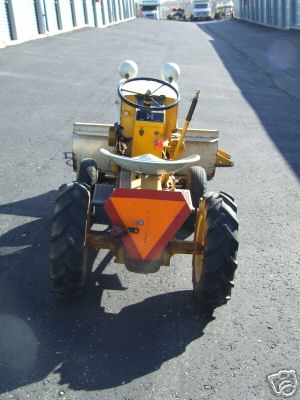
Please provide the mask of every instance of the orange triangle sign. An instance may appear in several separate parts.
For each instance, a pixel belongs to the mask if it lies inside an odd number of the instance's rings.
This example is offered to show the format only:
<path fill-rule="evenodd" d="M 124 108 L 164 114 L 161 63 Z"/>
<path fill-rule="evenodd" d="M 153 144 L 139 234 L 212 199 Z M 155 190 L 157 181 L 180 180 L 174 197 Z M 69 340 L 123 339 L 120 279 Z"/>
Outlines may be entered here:
<path fill-rule="evenodd" d="M 113 225 L 128 229 L 128 233 L 122 239 L 124 245 L 132 259 L 141 260 L 152 260 L 159 259 L 163 250 L 170 241 L 186 219 L 190 215 L 190 210 L 181 192 L 160 191 L 152 190 L 127 189 L 117 188 L 113 193 L 107 202 L 104 207 Z"/>

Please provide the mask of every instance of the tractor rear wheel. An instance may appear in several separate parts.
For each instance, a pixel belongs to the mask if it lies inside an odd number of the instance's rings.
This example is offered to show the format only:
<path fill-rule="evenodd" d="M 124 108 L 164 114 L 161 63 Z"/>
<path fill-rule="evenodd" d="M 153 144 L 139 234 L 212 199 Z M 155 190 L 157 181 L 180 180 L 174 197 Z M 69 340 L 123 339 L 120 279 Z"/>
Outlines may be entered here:
<path fill-rule="evenodd" d="M 231 290 L 234 285 L 233 279 L 237 265 L 237 252 L 239 244 L 237 238 L 238 226 L 238 222 L 236 213 L 237 209 L 232 197 L 223 192 L 208 192 L 204 197 L 200 203 L 195 226 L 195 241 L 201 242 L 203 249 L 203 253 L 198 255 L 193 255 L 193 289 L 196 301 L 204 310 L 212 312 L 214 308 L 227 303 L 231 296 Z"/>
<path fill-rule="evenodd" d="M 191 198 L 193 206 L 195 210 L 191 214 L 188 219 L 185 225 L 189 229 L 194 229 L 196 218 L 197 210 L 199 206 L 199 201 L 204 195 L 206 191 L 207 181 L 207 177 L 205 169 L 199 166 L 192 166 L 188 171 L 186 177 L 186 188 L 190 190 Z"/>
<path fill-rule="evenodd" d="M 52 285 L 52 290 L 62 297 L 70 297 L 82 295 L 86 285 L 88 272 L 87 259 L 87 251 L 84 247 L 90 201 L 90 193 L 86 186 L 76 182 L 61 187 L 55 205 L 52 227 L 50 253 L 50 277 Z"/>
<path fill-rule="evenodd" d="M 90 158 L 86 158 L 81 161 L 78 169 L 77 176 L 76 180 L 81 183 L 83 183 L 87 185 L 91 188 L 96 184 L 98 179 L 97 164 L 95 160 Z"/>

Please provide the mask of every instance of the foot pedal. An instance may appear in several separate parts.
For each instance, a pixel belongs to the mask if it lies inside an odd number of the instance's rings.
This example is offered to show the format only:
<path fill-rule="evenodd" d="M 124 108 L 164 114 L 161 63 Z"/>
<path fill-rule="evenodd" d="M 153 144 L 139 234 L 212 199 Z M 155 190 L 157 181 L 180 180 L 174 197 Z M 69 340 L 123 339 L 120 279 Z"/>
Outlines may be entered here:
<path fill-rule="evenodd" d="M 109 198 L 115 188 L 115 186 L 114 185 L 106 184 L 96 184 L 94 188 L 94 192 L 92 202 L 93 205 L 103 206 Z"/>

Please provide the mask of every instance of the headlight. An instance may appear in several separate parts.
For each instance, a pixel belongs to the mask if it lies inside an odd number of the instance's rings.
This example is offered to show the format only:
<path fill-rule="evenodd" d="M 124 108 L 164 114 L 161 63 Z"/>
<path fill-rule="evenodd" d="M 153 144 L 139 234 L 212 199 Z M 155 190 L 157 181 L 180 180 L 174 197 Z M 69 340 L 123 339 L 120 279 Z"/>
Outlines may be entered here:
<path fill-rule="evenodd" d="M 161 77 L 165 80 L 169 82 L 175 81 L 175 83 L 178 79 L 180 75 L 180 70 L 179 66 L 175 63 L 168 63 L 164 65 L 161 70 Z"/>
<path fill-rule="evenodd" d="M 119 66 L 119 68 L 118 68 L 120 76 L 125 79 L 129 79 L 133 78 L 137 75 L 138 71 L 138 67 L 136 63 L 134 61 L 130 60 L 124 60 Z"/>

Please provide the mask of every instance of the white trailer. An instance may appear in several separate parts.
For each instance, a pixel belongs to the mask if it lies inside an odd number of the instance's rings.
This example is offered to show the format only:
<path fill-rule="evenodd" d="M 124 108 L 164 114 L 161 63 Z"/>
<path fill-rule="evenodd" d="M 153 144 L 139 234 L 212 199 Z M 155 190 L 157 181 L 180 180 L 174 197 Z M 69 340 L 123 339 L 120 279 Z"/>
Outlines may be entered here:
<path fill-rule="evenodd" d="M 186 16 L 191 20 L 198 20 L 205 19 L 212 20 L 219 16 L 221 11 L 220 5 L 222 1 L 214 0 L 194 0 L 191 4 L 188 11 Z"/>
<path fill-rule="evenodd" d="M 140 4 L 141 10 L 141 17 L 146 18 L 158 20 L 160 19 L 160 0 L 142 0 Z"/>

